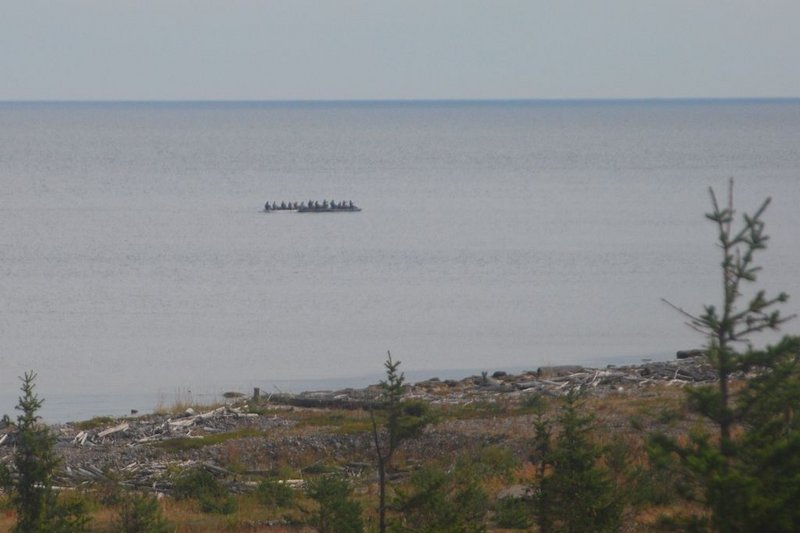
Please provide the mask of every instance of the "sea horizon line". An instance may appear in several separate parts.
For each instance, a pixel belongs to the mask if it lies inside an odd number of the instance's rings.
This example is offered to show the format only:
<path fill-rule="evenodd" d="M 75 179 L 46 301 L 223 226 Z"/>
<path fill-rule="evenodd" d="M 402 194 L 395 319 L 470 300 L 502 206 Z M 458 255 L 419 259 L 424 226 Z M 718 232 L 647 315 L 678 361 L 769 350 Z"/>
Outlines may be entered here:
<path fill-rule="evenodd" d="M 281 99 L 103 99 L 92 100 L 88 99 L 18 99 L 0 100 L 0 105 L 84 105 L 91 106 L 114 105 L 178 105 L 194 106 L 215 105 L 253 105 L 276 106 L 373 106 L 388 105 L 392 106 L 415 105 L 549 105 L 614 105 L 637 104 L 727 104 L 733 103 L 748 104 L 800 103 L 800 96 L 788 96 L 784 97 L 652 97 L 630 98 L 532 98 L 440 99 L 297 99 L 293 100 Z"/>

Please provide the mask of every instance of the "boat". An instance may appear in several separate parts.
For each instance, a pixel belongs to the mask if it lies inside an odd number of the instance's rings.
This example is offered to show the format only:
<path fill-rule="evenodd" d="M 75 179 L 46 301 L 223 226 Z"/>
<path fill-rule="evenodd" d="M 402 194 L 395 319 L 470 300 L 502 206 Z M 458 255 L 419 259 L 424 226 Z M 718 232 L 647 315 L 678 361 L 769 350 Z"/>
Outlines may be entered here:
<path fill-rule="evenodd" d="M 347 205 L 345 206 L 338 206 L 330 207 L 332 206 L 322 207 L 323 206 L 318 207 L 314 206 L 312 207 L 304 206 L 297 209 L 298 212 L 303 213 L 317 213 L 340 212 L 358 212 L 362 209 L 354 205 Z"/>
<path fill-rule="evenodd" d="M 321 203 L 317 201 L 301 202 L 282 202 L 279 204 L 276 202 L 265 202 L 264 209 L 265 212 L 288 212 L 311 213 L 358 212 L 362 210 L 351 201 L 347 202 L 329 202 L 326 200 Z"/>

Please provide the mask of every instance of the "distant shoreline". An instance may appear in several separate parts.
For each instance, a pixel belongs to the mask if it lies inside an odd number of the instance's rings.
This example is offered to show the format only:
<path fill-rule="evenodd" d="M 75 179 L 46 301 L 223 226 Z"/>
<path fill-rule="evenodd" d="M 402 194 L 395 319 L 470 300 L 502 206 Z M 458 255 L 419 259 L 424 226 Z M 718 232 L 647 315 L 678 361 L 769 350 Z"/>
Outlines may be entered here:
<path fill-rule="evenodd" d="M 246 387 L 241 385 L 194 392 L 177 387 L 169 391 L 150 391 L 135 393 L 86 393 L 82 392 L 50 393 L 44 388 L 37 386 L 36 392 L 45 403 L 39 413 L 45 423 L 54 424 L 74 422 L 104 416 L 119 418 L 130 416 L 132 409 L 138 415 L 143 415 L 177 403 L 211 404 L 224 401 L 223 395 L 227 392 L 234 392 L 249 397 L 255 387 L 259 388 L 262 395 L 295 395 L 300 396 L 319 393 L 329 393 L 345 390 L 363 390 L 375 385 L 386 376 L 377 372 L 358 376 L 327 378 L 289 379 L 254 381 Z M 593 370 L 623 367 L 638 367 L 655 362 L 667 362 L 676 360 L 674 354 L 670 356 L 602 358 L 587 361 L 582 364 L 544 363 L 521 366 L 448 369 L 419 370 L 413 369 L 406 371 L 401 364 L 400 371 L 404 373 L 406 383 L 410 385 L 438 380 L 444 382 L 462 382 L 482 375 L 483 371 L 490 376 L 498 372 L 511 376 L 535 373 L 540 367 L 581 367 L 587 370 Z M 19 392 L 15 390 L 0 393 L 0 415 L 7 414 L 14 420 L 17 412 L 14 407 L 17 403 Z"/>

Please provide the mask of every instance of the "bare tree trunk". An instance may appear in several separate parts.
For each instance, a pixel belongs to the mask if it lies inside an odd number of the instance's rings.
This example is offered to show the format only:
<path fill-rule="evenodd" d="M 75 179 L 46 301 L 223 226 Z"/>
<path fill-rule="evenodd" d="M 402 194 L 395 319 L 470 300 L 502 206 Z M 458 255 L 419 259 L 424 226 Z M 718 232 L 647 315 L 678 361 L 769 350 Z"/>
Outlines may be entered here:
<path fill-rule="evenodd" d="M 379 482 L 379 529 L 380 533 L 386 533 L 386 522 L 385 518 L 386 512 L 386 464 L 388 457 L 384 457 L 380 445 L 377 426 L 372 410 L 370 410 L 370 414 L 372 422 L 373 436 L 377 459 Z"/>
<path fill-rule="evenodd" d="M 386 512 L 385 497 L 386 497 L 385 492 L 386 485 L 385 478 L 385 466 L 382 461 L 379 461 L 379 530 L 381 533 L 385 533 L 386 529 L 386 523 L 385 516 Z"/>

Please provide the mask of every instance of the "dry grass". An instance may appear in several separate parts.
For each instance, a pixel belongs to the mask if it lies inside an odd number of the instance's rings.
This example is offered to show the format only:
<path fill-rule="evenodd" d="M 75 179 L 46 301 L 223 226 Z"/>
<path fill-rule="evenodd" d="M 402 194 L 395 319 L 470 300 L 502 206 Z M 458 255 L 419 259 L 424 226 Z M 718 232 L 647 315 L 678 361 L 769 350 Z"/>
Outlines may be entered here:
<path fill-rule="evenodd" d="M 260 504 L 252 495 L 237 497 L 237 511 L 228 515 L 221 515 L 202 513 L 196 502 L 191 500 L 177 501 L 165 498 L 162 508 L 167 519 L 178 526 L 176 531 L 181 532 L 253 531 L 302 531 L 306 530 L 300 525 L 290 527 L 280 526 L 280 522 L 288 521 L 297 524 L 302 524 L 303 516 L 298 508 L 286 509 L 271 508 Z M 270 526 L 271 523 L 278 526 Z"/>
<path fill-rule="evenodd" d="M 422 437 L 403 444 L 394 458 L 401 485 L 414 468 L 424 466 L 453 468 L 460 460 L 482 467 L 481 484 L 492 499 L 508 485 L 534 483 L 537 469 L 529 460 L 537 413 L 555 421 L 562 405 L 558 398 L 545 397 L 535 400 L 523 397 L 517 400 L 477 401 L 460 405 L 431 405 L 432 421 Z M 374 455 L 370 438 L 371 420 L 369 412 L 343 409 L 280 408 L 273 411 L 281 418 L 296 422 L 267 430 L 248 428 L 191 439 L 164 441 L 157 448 L 194 457 L 202 453 L 213 453 L 214 461 L 236 473 L 238 481 L 263 479 L 246 475 L 258 471 L 287 478 L 313 477 L 314 473 L 333 471 L 353 462 L 373 463 Z M 647 437 L 653 430 L 663 430 L 680 437 L 705 423 L 687 413 L 684 389 L 672 386 L 655 385 L 645 388 L 586 397 L 582 408 L 595 417 L 595 437 L 598 443 L 623 454 L 626 468 L 649 472 Z M 298 504 L 289 509 L 270 508 L 259 503 L 254 495 L 236 495 L 238 510 L 230 515 L 204 514 L 194 500 L 178 501 L 166 498 L 161 501 L 162 510 L 179 532 L 200 531 L 314 531 L 301 523 L 308 520 L 315 504 L 298 494 Z M 661 517 L 703 513 L 701 508 L 686 508 L 686 502 L 678 499 L 662 506 L 647 504 L 630 505 L 626 512 L 626 531 L 656 531 Z M 354 480 L 356 498 L 363 503 L 365 523 L 375 523 L 376 487 L 374 471 L 368 468 Z M 112 531 L 117 512 L 115 507 L 93 505 L 92 531 Z M 169 408 L 169 412 L 182 412 L 190 405 L 199 410 L 189 393 L 183 393 Z M 14 514 L 1 505 L 0 531 L 8 531 L 14 525 Z M 633 483 L 618 472 L 620 483 Z M 279 525 L 285 520 L 298 525 Z"/>
<path fill-rule="evenodd" d="M 211 402 L 201 402 L 197 400 L 191 390 L 177 389 L 169 400 L 164 394 L 161 394 L 153 412 L 158 415 L 175 415 L 184 413 L 190 408 L 199 413 L 206 412 L 225 405 L 224 402 L 217 401 Z"/>
<path fill-rule="evenodd" d="M 517 460 L 508 475 L 487 474 L 481 479 L 483 487 L 492 498 L 505 487 L 517 483 L 527 484 L 535 481 L 536 469 L 527 459 L 527 446 L 533 436 L 533 422 L 537 412 L 555 420 L 561 404 L 557 398 L 544 398 L 536 402 L 478 401 L 465 405 L 431 405 L 434 422 L 427 429 L 434 434 L 467 436 L 476 440 L 476 447 L 458 448 L 456 454 L 467 454 L 467 461 L 482 461 L 480 453 L 486 446 L 477 443 L 488 438 L 497 448 L 508 448 Z M 685 392 L 679 387 L 656 385 L 643 390 L 632 390 L 584 399 L 583 408 L 596 417 L 595 436 L 600 444 L 624 449 L 626 465 L 631 468 L 648 469 L 649 465 L 646 442 L 649 432 L 656 429 L 667 429 L 681 435 L 700 422 L 687 414 L 685 400 Z M 300 438 L 322 434 L 341 435 L 369 432 L 371 428 L 369 413 L 362 411 L 327 409 L 293 409 L 281 411 L 281 416 L 298 422 L 294 427 L 281 430 L 280 434 Z M 236 514 L 226 518 L 203 515 L 190 505 L 172 503 L 168 515 L 176 522 L 187 525 L 185 531 L 211 531 L 217 527 L 235 531 L 258 531 L 262 529 L 252 529 L 254 521 L 271 519 L 268 512 L 242 504 L 246 499 L 240 498 L 240 509 Z M 355 458 L 327 451 L 307 449 L 302 451 L 287 450 L 276 462 L 263 460 L 275 471 L 280 470 L 289 475 L 310 475 L 309 466 L 317 466 L 324 472 Z M 651 506 L 631 507 L 626 511 L 626 523 L 632 531 L 656 531 L 661 516 L 684 514 L 685 502 L 678 502 L 660 507 Z M 402 470 L 443 461 L 452 465 L 458 457 L 431 453 L 430 447 L 416 447 L 410 443 L 398 451 L 394 463 Z M 365 506 L 365 520 L 373 519 L 376 496 L 374 476 L 369 472 L 357 481 L 357 496 Z M 225 451 L 222 456 L 233 462 L 239 461 L 245 453 L 236 438 L 223 443 Z M 367 448 L 357 460 L 370 460 L 373 452 Z M 248 461 L 256 461 L 257 450 L 249 450 Z M 264 434 L 263 439 L 278 439 L 275 434 Z"/>
<path fill-rule="evenodd" d="M 367 411 L 355 410 L 344 410 L 306 409 L 291 412 L 289 417 L 298 422 L 296 427 L 301 428 L 306 428 L 327 429 L 339 434 L 349 434 L 367 432 L 371 430 L 372 426 L 371 420 Z"/>
<path fill-rule="evenodd" d="M 0 516 L 0 531 L 6 532 L 11 530 L 16 522 L 16 516 L 13 510 L 8 509 L 4 506 L 2 510 Z"/>
<path fill-rule="evenodd" d="M 242 439 L 248 437 L 255 437 L 264 435 L 262 431 L 252 428 L 244 428 L 232 432 L 218 433 L 208 435 L 189 438 L 178 438 L 165 440 L 157 442 L 155 446 L 159 448 L 174 452 L 192 450 L 223 443 L 228 441 Z"/>

